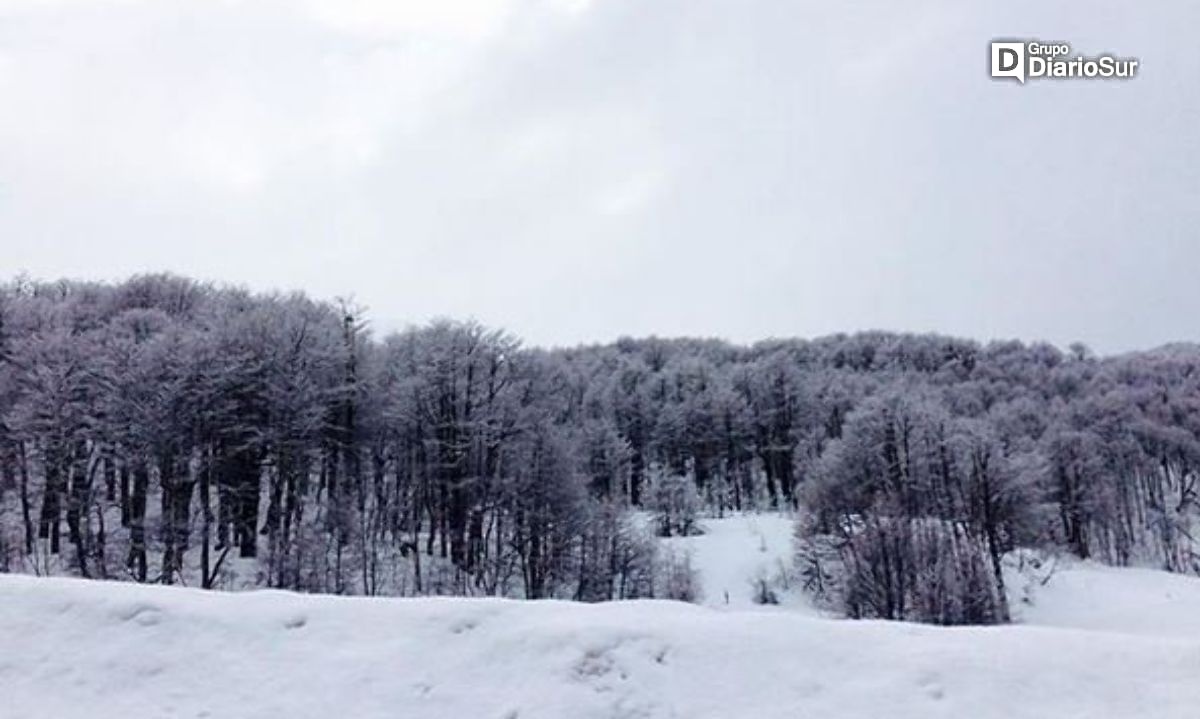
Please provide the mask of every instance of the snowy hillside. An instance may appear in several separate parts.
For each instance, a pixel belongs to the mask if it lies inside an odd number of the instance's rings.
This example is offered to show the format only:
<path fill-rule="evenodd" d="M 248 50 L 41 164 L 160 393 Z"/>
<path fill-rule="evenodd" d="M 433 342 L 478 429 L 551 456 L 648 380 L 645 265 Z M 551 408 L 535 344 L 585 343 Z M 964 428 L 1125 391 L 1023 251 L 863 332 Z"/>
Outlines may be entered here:
<path fill-rule="evenodd" d="M 1010 599 L 1015 621 L 1023 624 L 1140 635 L 1154 637 L 1200 640 L 1200 578 L 1151 569 L 1117 568 L 1090 562 L 1067 560 L 1051 574 L 1045 585 L 1035 581 L 1032 586 L 1011 588 Z M 1028 601 L 1021 600 L 1028 592 Z"/>
<path fill-rule="evenodd" d="M 11 719 L 161 717 L 481 717 L 498 719 L 648 717 L 876 717 L 1026 717 L 1193 717 L 1200 702 L 1200 641 L 1196 636 L 1165 639 L 1029 627 L 944 629 L 896 623 L 824 620 L 781 612 L 724 612 L 663 601 L 596 605 L 463 599 L 377 600 L 299 596 L 277 593 L 221 594 L 179 589 L 7 576 L 0 579 L 1 690 Z"/>
<path fill-rule="evenodd" d="M 718 519 L 708 518 L 701 522 L 703 533 L 695 536 L 669 538 L 661 540 L 663 546 L 674 551 L 677 556 L 688 555 L 694 568 L 698 571 L 701 585 L 700 602 L 707 606 L 740 609 L 756 606 L 753 600 L 755 580 L 762 578 L 778 586 L 777 579 L 792 563 L 794 522 L 790 516 L 779 514 L 743 514 Z M 808 609 L 807 604 L 798 592 L 783 592 L 776 586 L 781 603 L 792 609 Z"/>
<path fill-rule="evenodd" d="M 1017 611 L 1025 626 L 947 629 L 901 623 L 845 621 L 814 616 L 812 611 L 749 609 L 749 578 L 787 556 L 787 520 L 768 516 L 709 520 L 706 536 L 671 541 L 691 550 L 710 600 L 721 609 L 654 601 L 600 604 L 453 599 L 349 599 L 264 592 L 233 594 L 122 584 L 0 575 L 0 715 L 12 719 L 123 719 L 131 716 L 290 719 L 340 717 L 528 719 L 854 717 L 1152 717 L 1193 718 L 1200 703 L 1200 581 L 1153 571 L 1121 570 L 1078 564 L 1059 568 Z"/>
<path fill-rule="evenodd" d="M 1186 637 L 1200 639 L 1200 578 L 1151 569 L 1121 568 L 1064 557 L 1044 560 L 1038 567 L 1018 563 L 1018 557 L 1007 558 L 1006 583 L 1014 624 L 1101 631 L 1171 638 Z M 754 580 L 764 576 L 776 594 L 782 610 L 813 617 L 830 616 L 814 607 L 797 585 L 783 576 L 793 558 L 793 519 L 788 515 L 766 513 L 702 519 L 703 534 L 659 540 L 678 555 L 687 554 L 698 573 L 701 586 L 700 604 L 725 609 L 771 609 L 754 603 Z M 1034 553 L 1024 552 L 1027 561 Z"/>

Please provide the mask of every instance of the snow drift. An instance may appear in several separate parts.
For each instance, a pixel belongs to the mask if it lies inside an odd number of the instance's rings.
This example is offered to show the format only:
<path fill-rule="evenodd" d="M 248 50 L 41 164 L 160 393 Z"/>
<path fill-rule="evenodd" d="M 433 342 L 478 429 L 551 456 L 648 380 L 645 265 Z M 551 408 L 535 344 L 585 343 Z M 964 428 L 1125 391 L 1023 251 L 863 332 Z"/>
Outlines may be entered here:
<path fill-rule="evenodd" d="M 5 576 L 0 581 L 0 714 L 8 718 L 121 719 L 132 716 L 291 719 L 341 717 L 527 719 L 546 718 L 915 717 L 1195 717 L 1200 703 L 1200 636 L 1183 633 L 1172 637 L 1028 626 L 947 629 L 899 623 L 835 621 L 782 610 L 721 611 L 678 603 L 650 601 L 594 605 L 466 599 L 350 599 L 265 592 L 230 594 L 136 585 Z"/>

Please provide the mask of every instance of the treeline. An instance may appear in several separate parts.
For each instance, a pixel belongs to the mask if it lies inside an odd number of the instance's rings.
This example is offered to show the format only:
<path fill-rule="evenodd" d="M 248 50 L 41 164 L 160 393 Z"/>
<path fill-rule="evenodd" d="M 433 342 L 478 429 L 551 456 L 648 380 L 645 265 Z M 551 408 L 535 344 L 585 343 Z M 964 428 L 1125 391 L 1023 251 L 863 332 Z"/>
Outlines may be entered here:
<path fill-rule="evenodd" d="M 799 509 L 801 570 L 809 586 L 852 615 L 954 621 L 1004 621 L 1002 556 L 1017 545 L 1053 546 L 1115 564 L 1152 563 L 1174 571 L 1195 571 L 1196 466 L 1200 466 L 1200 351 L 1190 345 L 1099 360 L 1082 349 L 877 333 L 734 346 L 720 341 L 646 339 L 557 351 L 525 349 L 511 336 L 470 323 L 440 322 L 375 339 L 353 304 L 211 286 L 175 276 L 141 276 L 119 284 L 16 280 L 0 287 L 0 569 L 228 587 L 247 585 L 361 594 L 494 594 L 591 599 L 673 595 L 681 572 L 657 552 L 635 507 L 653 512 L 660 533 L 693 531 L 695 510 Z"/>

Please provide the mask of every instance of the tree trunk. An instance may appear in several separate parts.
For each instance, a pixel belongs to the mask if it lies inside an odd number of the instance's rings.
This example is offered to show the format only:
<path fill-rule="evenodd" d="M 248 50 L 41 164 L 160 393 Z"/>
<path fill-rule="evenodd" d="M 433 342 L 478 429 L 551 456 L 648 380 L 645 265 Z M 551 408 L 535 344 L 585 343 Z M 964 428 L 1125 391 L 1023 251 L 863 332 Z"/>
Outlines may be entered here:
<path fill-rule="evenodd" d="M 132 490 L 130 498 L 130 546 L 127 564 L 137 580 L 144 583 L 147 579 L 147 569 L 145 520 L 149 479 L 149 470 L 143 461 L 137 460 L 132 471 Z"/>
<path fill-rule="evenodd" d="M 24 527 L 25 553 L 31 556 L 34 552 L 35 528 L 32 518 L 32 511 L 29 493 L 29 474 L 24 442 L 18 442 L 18 471 L 20 500 Z"/>

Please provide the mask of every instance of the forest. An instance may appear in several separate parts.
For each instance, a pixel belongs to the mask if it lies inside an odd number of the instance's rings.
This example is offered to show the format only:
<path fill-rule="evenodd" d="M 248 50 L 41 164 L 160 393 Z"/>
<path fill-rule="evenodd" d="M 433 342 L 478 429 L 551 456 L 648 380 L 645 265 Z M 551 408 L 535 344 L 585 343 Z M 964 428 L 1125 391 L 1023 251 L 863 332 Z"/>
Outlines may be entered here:
<path fill-rule="evenodd" d="M 526 348 L 510 334 L 469 321 L 439 321 L 376 337 L 365 311 L 350 301 L 318 301 L 299 293 L 260 293 L 168 275 L 142 275 L 117 283 L 13 279 L 0 286 L 0 571 L 225 588 L 269 587 L 306 592 L 407 596 L 433 594 L 605 600 L 645 597 L 688 598 L 687 561 L 660 552 L 654 536 L 702 531 L 702 516 L 776 510 L 796 516 L 796 577 L 817 599 L 846 616 L 917 620 L 943 624 L 1006 622 L 1003 558 L 1022 547 L 1183 573 L 1200 573 L 1197 496 L 1200 438 L 1200 346 L 1185 344 L 1098 358 L 1085 347 L 874 332 L 737 345 L 714 339 L 631 339 L 566 349 Z"/>

